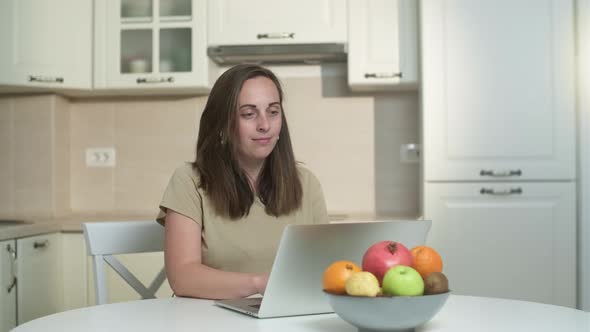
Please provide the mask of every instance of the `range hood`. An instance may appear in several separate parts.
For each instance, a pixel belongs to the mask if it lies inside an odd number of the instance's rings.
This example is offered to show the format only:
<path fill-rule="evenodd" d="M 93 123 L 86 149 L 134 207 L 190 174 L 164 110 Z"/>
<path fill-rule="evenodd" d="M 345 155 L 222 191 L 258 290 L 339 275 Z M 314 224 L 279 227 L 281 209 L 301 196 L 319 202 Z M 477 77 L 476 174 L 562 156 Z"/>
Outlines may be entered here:
<path fill-rule="evenodd" d="M 210 58 L 217 63 L 223 65 L 235 64 L 247 62 L 271 64 L 312 64 L 332 62 L 346 62 L 346 44 L 329 43 L 331 44 L 281 44 L 259 45 L 226 45 L 212 46 L 208 47 L 207 53 Z"/>

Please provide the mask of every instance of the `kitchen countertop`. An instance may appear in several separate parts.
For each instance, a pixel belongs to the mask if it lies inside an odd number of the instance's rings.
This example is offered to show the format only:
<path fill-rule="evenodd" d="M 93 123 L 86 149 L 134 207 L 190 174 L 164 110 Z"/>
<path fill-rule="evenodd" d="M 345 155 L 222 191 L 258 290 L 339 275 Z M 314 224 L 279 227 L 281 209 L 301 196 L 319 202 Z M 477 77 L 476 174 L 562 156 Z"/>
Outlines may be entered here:
<path fill-rule="evenodd" d="M 137 214 L 133 215 L 115 214 L 88 214 L 86 215 L 71 215 L 62 217 L 48 218 L 18 218 L 26 221 L 28 223 L 4 226 L 0 225 L 0 240 L 20 238 L 48 233 L 59 232 L 65 232 L 82 233 L 82 223 L 87 222 L 114 221 L 131 221 L 136 220 L 155 221 L 156 214 Z"/>
<path fill-rule="evenodd" d="M 4 240 L 27 237 L 36 235 L 56 232 L 73 233 L 82 233 L 82 223 L 87 222 L 114 221 L 137 221 L 141 220 L 154 222 L 157 214 L 142 213 L 144 214 L 90 214 L 70 215 L 62 217 L 48 218 L 16 218 L 25 220 L 27 223 L 11 225 L 0 225 L 0 241 Z M 414 215 L 379 216 L 370 214 L 354 214 L 334 212 L 329 214 L 330 222 L 335 223 L 382 220 L 413 220 L 420 218 Z"/>

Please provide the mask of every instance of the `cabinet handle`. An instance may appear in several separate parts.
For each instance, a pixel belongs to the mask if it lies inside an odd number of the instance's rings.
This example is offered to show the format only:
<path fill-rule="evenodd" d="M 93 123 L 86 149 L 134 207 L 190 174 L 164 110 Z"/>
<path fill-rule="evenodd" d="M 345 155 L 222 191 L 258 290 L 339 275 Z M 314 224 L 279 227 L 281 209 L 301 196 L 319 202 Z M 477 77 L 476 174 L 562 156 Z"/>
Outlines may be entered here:
<path fill-rule="evenodd" d="M 403 77 L 403 73 L 402 72 L 398 72 L 396 73 L 365 73 L 364 76 L 366 78 L 376 78 L 380 79 L 391 78 L 397 78 L 395 77 L 401 78 Z"/>
<path fill-rule="evenodd" d="M 64 78 L 62 77 L 41 76 L 39 75 L 29 75 L 28 77 L 28 81 L 31 82 L 50 83 L 64 83 Z"/>
<path fill-rule="evenodd" d="M 17 279 L 15 270 L 17 269 L 15 268 L 16 262 L 16 250 L 9 243 L 6 247 L 6 249 L 10 255 L 11 261 L 11 270 L 12 282 L 7 288 L 7 292 L 10 293 L 17 283 Z"/>
<path fill-rule="evenodd" d="M 149 84 L 168 83 L 173 83 L 174 81 L 174 77 L 170 76 L 171 77 L 157 77 L 141 78 L 137 78 L 136 82 L 138 83 L 136 84 Z"/>
<path fill-rule="evenodd" d="M 294 37 L 295 33 L 284 32 L 282 33 L 263 33 L 257 34 L 257 39 L 286 39 L 291 38 L 289 39 L 294 39 Z"/>
<path fill-rule="evenodd" d="M 17 283 L 17 279 L 14 275 L 12 281 L 12 283 L 7 287 L 7 291 L 9 294 L 13 290 Z"/>
<path fill-rule="evenodd" d="M 48 246 L 49 246 L 49 240 L 45 240 L 43 241 L 35 241 L 33 245 L 33 247 L 34 249 L 45 248 Z"/>
<path fill-rule="evenodd" d="M 483 188 L 480 190 L 480 194 L 485 195 L 494 195 L 501 196 L 514 195 L 518 195 L 523 193 L 523 190 L 520 188 L 512 188 L 508 190 L 496 191 L 494 189 L 488 188 Z"/>
<path fill-rule="evenodd" d="M 488 170 L 481 170 L 480 172 L 480 176 L 502 177 L 518 176 L 522 176 L 522 172 L 519 168 L 515 170 L 504 170 L 500 171 Z"/>

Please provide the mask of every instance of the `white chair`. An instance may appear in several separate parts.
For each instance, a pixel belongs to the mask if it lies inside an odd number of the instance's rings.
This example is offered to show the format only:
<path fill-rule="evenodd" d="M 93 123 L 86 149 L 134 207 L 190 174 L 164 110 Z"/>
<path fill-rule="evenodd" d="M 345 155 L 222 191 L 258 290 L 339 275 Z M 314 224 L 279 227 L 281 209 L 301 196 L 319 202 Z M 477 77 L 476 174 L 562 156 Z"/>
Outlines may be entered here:
<path fill-rule="evenodd" d="M 91 222 L 83 223 L 83 228 L 89 255 L 93 256 L 94 266 L 96 300 L 98 304 L 107 304 L 107 292 L 105 262 L 110 266 L 136 291 L 145 299 L 155 298 L 155 294 L 166 278 L 164 267 L 147 288 L 113 255 L 138 253 L 159 252 L 164 251 L 164 228 L 154 221 L 110 221 L 108 222 Z"/>

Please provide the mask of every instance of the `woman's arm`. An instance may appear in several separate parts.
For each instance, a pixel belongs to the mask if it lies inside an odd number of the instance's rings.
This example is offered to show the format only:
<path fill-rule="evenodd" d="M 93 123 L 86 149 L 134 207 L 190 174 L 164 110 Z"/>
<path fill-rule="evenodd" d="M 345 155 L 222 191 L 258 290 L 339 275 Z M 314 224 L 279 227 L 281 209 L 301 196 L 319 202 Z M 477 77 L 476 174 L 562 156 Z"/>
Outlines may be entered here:
<path fill-rule="evenodd" d="M 172 210 L 168 210 L 165 222 L 165 261 L 167 277 L 173 291 L 177 296 L 213 299 L 221 299 L 246 297 L 258 293 L 263 294 L 268 280 L 268 274 L 253 274 L 222 271 L 205 266 L 201 262 L 201 230 L 199 225 L 189 218 Z"/>

